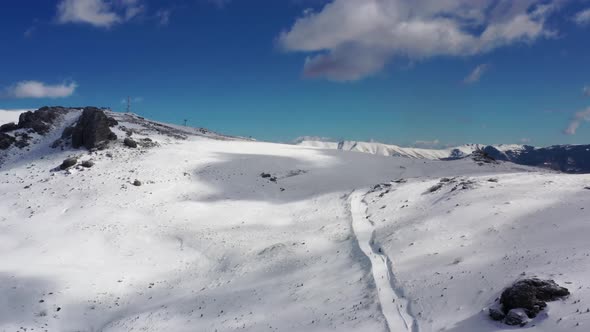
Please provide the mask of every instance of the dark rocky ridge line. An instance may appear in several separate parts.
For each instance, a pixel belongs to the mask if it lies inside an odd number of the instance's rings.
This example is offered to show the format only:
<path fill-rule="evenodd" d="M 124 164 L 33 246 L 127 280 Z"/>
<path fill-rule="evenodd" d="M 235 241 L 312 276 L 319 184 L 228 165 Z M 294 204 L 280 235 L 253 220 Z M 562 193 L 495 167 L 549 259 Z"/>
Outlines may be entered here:
<path fill-rule="evenodd" d="M 82 115 L 78 118 L 77 122 L 74 126 L 68 127 L 64 130 L 59 140 L 53 143 L 52 147 L 55 148 L 65 141 L 71 140 L 71 144 L 75 149 L 83 146 L 90 150 L 96 148 L 104 148 L 109 140 L 116 140 L 117 136 L 108 128 L 118 124 L 115 119 L 106 115 L 104 109 L 93 107 L 74 108 L 56 107 L 49 107 L 45 106 L 35 111 L 28 111 L 20 115 L 18 123 L 8 123 L 0 126 L 0 149 L 5 150 L 11 147 L 13 144 L 20 148 L 28 146 L 30 137 L 27 133 L 31 134 L 35 133 L 43 136 L 48 134 L 58 122 L 67 114 L 73 111 L 77 111 L 82 110 Z"/>
<path fill-rule="evenodd" d="M 51 144 L 51 148 L 65 148 L 69 146 L 76 149 L 84 147 L 89 150 L 102 149 L 107 148 L 110 142 L 117 140 L 117 136 L 110 128 L 116 127 L 125 133 L 127 137 L 122 143 L 127 147 L 134 148 L 140 146 L 146 148 L 154 147 L 159 144 L 149 138 L 131 139 L 132 134 L 148 136 L 156 134 L 180 140 L 186 139 L 190 136 L 205 136 L 209 138 L 223 140 L 245 140 L 241 138 L 221 135 L 203 128 L 180 127 L 151 121 L 132 113 L 115 113 L 106 108 L 90 107 L 78 107 L 46 106 L 34 111 L 28 111 L 20 115 L 18 123 L 8 123 L 0 125 L 0 150 L 6 150 L 14 146 L 22 149 L 30 144 L 31 134 L 37 134 L 44 137 L 57 127 L 66 115 L 74 111 L 81 112 L 80 117 L 70 126 L 65 128 L 59 138 Z M 119 125 L 119 122 L 134 125 L 134 128 L 128 128 L 124 125 Z"/>
<path fill-rule="evenodd" d="M 457 149 L 452 151 L 448 158 L 442 158 L 444 161 L 470 158 L 479 163 L 511 162 L 515 164 L 544 168 L 566 173 L 579 174 L 590 173 L 590 145 L 558 145 L 547 147 L 538 148 L 525 145 L 520 149 L 502 151 L 493 146 L 490 145 L 479 148 L 470 155 L 466 155 Z"/>
<path fill-rule="evenodd" d="M 522 165 L 541 167 L 563 172 L 568 173 L 590 173 L 590 145 L 561 145 L 539 148 L 524 145 L 522 150 L 508 150 L 503 152 L 492 146 L 487 146 L 482 149 L 486 155 L 498 161 L 507 161 Z"/>

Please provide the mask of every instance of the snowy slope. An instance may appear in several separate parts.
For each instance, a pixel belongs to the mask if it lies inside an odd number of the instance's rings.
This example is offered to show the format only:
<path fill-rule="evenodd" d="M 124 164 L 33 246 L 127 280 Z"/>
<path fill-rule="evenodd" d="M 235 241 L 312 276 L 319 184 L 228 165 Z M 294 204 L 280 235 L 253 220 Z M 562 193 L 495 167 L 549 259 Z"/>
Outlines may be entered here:
<path fill-rule="evenodd" d="M 590 176 L 552 173 L 506 163 L 479 165 L 468 159 L 447 162 L 402 158 L 233 139 L 211 133 L 179 134 L 130 115 L 114 114 L 119 122 L 118 139 L 108 150 L 96 151 L 51 149 L 49 145 L 73 119 L 68 118 L 47 138 L 40 137 L 28 150 L 10 151 L 0 172 L 0 331 L 38 330 L 59 331 L 414 331 L 495 331 L 510 330 L 490 321 L 482 312 L 522 272 L 553 278 L 572 292 L 570 300 L 550 303 L 548 319 L 540 319 L 526 331 L 582 331 L 590 322 L 590 314 L 575 313 L 590 306 L 587 281 L 590 270 L 590 231 L 584 208 L 590 201 Z M 121 142 L 128 128 L 134 128 L 133 139 L 150 138 L 159 145 L 152 148 L 128 149 Z M 69 155 L 96 162 L 93 168 L 76 167 L 66 171 L 54 169 Z M 433 193 L 427 191 L 444 177 L 456 178 Z M 450 190 L 464 180 L 473 181 L 464 189 Z M 132 186 L 136 178 L 144 185 Z"/>

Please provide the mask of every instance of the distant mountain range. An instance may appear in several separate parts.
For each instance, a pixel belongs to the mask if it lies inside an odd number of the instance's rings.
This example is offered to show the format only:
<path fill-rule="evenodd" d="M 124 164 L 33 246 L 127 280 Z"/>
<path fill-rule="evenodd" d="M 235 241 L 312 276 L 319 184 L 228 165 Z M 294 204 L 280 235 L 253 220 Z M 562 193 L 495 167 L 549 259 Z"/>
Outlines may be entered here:
<path fill-rule="evenodd" d="M 297 145 L 326 149 L 333 149 L 360 152 L 386 156 L 404 157 L 418 159 L 441 160 L 454 160 L 469 157 L 476 151 L 482 152 L 497 161 L 505 161 L 523 165 L 546 168 L 568 173 L 590 173 L 590 145 L 558 145 L 547 147 L 535 147 L 527 145 L 509 144 L 492 145 L 472 144 L 467 144 L 451 148 L 441 149 L 429 149 L 408 147 L 372 142 L 345 141 L 335 142 L 302 139 L 296 142 Z"/>

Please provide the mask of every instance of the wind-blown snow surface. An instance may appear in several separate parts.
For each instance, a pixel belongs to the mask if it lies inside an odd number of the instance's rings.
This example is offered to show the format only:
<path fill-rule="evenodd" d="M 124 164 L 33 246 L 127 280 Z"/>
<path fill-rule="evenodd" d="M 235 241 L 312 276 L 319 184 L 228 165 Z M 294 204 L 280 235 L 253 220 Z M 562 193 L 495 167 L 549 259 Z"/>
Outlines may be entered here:
<path fill-rule="evenodd" d="M 489 320 L 482 310 L 522 273 L 553 278 L 573 293 L 566 301 L 549 303 L 547 319 L 539 318 L 528 331 L 584 331 L 589 326 L 590 226 L 585 209 L 590 204 L 590 176 L 557 174 L 506 164 L 478 166 L 470 160 L 439 162 L 316 149 L 299 146 L 189 136 L 185 141 L 154 132 L 148 135 L 161 146 L 149 149 L 126 149 L 120 142 L 124 134 L 118 131 L 119 141 L 109 150 L 90 153 L 79 150 L 49 149 L 50 138 L 7 158 L 0 171 L 0 331 L 45 331 L 330 331 L 412 331 L 394 324 L 385 301 L 409 304 L 399 312 L 415 321 L 414 331 L 505 331 L 512 330 Z M 95 161 L 94 168 L 52 171 L 64 158 L 74 155 Z M 376 258 L 385 260 L 391 282 L 375 281 L 371 260 Z M 444 177 L 458 177 L 443 183 L 437 191 L 429 192 Z M 260 176 L 263 171 L 277 177 L 276 183 Z M 140 187 L 130 185 L 136 178 L 144 183 Z M 119 117 L 121 125 L 135 126 Z M 368 257 L 367 247 L 378 256 Z"/>

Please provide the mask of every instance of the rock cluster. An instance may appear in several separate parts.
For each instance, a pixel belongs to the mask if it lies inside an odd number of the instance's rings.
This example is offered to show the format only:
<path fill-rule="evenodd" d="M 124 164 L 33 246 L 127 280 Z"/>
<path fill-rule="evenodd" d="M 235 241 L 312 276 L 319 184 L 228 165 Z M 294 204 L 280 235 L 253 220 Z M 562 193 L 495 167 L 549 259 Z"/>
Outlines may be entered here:
<path fill-rule="evenodd" d="M 570 294 L 569 290 L 556 284 L 554 280 L 543 280 L 536 278 L 525 279 L 520 280 L 504 290 L 500 298 L 500 309 L 496 308 L 491 308 L 488 313 L 493 320 L 502 321 L 508 325 L 517 325 L 524 326 L 527 322 L 529 318 L 535 318 L 547 306 L 547 302 L 558 300 L 564 298 Z"/>
<path fill-rule="evenodd" d="M 0 133 L 0 150 L 4 150 L 9 148 L 15 141 L 15 139 L 14 137 L 1 132 Z"/>
<path fill-rule="evenodd" d="M 72 146 L 75 148 L 84 147 L 90 150 L 96 148 L 101 149 L 105 148 L 109 141 L 118 139 L 117 137 L 110 129 L 110 127 L 116 125 L 118 123 L 114 119 L 107 117 L 103 110 L 93 107 L 86 107 L 75 126 L 71 131 Z M 67 127 L 62 136 L 67 136 L 70 130 Z"/>
<path fill-rule="evenodd" d="M 76 165 L 77 163 L 77 159 L 76 157 L 72 157 L 64 160 L 60 166 L 61 171 L 62 170 L 65 170 Z"/>
<path fill-rule="evenodd" d="M 125 146 L 126 146 L 130 148 L 137 148 L 137 142 L 132 139 L 128 137 L 126 137 L 123 142 Z"/>
<path fill-rule="evenodd" d="M 24 129 L 28 128 L 37 133 L 43 135 L 48 133 L 55 121 L 65 114 L 72 110 L 67 108 L 61 107 L 49 107 L 45 106 L 35 111 L 29 111 L 21 114 L 19 118 L 19 122 L 16 129 Z"/>

